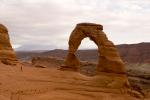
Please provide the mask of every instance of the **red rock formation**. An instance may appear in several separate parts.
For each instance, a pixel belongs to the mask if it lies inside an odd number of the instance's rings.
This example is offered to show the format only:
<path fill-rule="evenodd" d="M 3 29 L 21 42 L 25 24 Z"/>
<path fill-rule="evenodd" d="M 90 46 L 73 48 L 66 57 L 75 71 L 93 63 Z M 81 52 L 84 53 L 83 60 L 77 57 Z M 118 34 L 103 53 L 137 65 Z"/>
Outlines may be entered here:
<path fill-rule="evenodd" d="M 80 62 L 77 58 L 75 54 L 81 42 L 84 38 L 89 37 L 92 41 L 96 42 L 95 43 L 98 47 L 99 58 L 98 65 L 98 73 L 101 72 L 119 73 L 123 74 L 125 73 L 125 69 L 124 64 L 120 57 L 118 52 L 114 44 L 110 41 L 108 39 L 106 35 L 103 31 L 103 26 L 98 24 L 90 23 L 80 23 L 82 24 L 77 24 L 77 25 L 71 34 L 69 41 L 69 49 L 68 54 L 66 59 L 65 64 L 61 69 L 65 69 L 78 70 L 80 66 Z"/>
<path fill-rule="evenodd" d="M 0 61 L 4 63 L 5 64 L 10 64 L 10 65 L 18 63 L 17 62 L 16 55 L 15 54 L 10 43 L 10 41 L 7 28 L 3 25 L 1 23 L 0 26 Z"/>

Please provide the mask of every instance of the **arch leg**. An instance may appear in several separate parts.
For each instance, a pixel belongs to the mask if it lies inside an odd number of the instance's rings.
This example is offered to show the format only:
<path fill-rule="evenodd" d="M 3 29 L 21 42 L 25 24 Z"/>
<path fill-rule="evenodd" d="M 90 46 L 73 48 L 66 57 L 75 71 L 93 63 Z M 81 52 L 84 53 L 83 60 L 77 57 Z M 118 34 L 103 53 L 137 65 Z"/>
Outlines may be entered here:
<path fill-rule="evenodd" d="M 62 70 L 63 69 L 69 70 L 78 71 L 80 66 L 80 62 L 78 58 L 76 56 L 76 54 L 75 54 L 78 48 L 81 43 L 82 39 L 86 37 L 84 33 L 80 30 L 75 28 L 71 34 L 69 39 L 69 43 L 67 44 L 69 44 L 69 48 L 67 56 L 65 60 L 64 66 L 62 66 Z"/>
<path fill-rule="evenodd" d="M 97 68 L 97 73 L 104 72 L 109 72 L 114 73 L 123 74 L 125 73 L 125 69 L 123 61 L 122 61 L 115 45 L 110 41 L 109 41 L 107 37 L 103 31 L 99 31 L 97 32 L 96 32 L 90 35 L 92 36 L 90 36 L 91 40 L 92 40 L 97 44 L 98 48 L 99 58 Z"/>

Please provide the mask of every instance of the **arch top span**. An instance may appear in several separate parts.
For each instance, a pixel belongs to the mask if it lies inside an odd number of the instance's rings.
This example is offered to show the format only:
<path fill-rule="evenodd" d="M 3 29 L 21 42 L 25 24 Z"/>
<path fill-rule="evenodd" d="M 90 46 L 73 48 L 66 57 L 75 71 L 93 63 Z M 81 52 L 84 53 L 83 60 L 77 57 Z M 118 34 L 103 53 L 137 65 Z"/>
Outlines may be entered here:
<path fill-rule="evenodd" d="M 69 44 L 69 47 L 68 54 L 65 61 L 65 66 L 62 66 L 61 69 L 66 69 L 77 70 L 75 71 L 79 70 L 80 64 L 80 62 L 76 56 L 75 53 L 80 45 L 82 40 L 87 37 L 88 37 L 96 44 L 98 48 L 99 58 L 97 66 L 97 73 L 102 72 L 107 72 L 123 74 L 125 73 L 125 69 L 123 61 L 122 61 L 118 52 L 117 49 L 113 43 L 114 42 L 109 41 L 106 35 L 103 31 L 103 26 L 99 24 L 91 23 L 78 23 L 75 28 L 72 32 L 70 36 L 68 44 Z"/>
<path fill-rule="evenodd" d="M 103 26 L 99 24 L 91 23 L 80 23 L 76 25 L 78 26 L 82 26 L 86 27 L 84 26 L 96 27 L 100 29 L 101 30 L 103 30 Z"/>

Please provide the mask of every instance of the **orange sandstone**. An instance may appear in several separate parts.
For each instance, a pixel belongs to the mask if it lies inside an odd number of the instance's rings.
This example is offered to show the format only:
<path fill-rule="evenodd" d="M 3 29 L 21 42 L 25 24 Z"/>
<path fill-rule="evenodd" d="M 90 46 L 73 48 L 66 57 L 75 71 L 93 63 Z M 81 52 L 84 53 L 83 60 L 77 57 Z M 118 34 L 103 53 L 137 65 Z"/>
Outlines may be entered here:
<path fill-rule="evenodd" d="M 5 64 L 12 65 L 16 64 L 17 62 L 16 56 L 14 50 L 12 48 L 9 37 L 8 31 L 6 27 L 4 25 L 0 24 L 0 61 Z"/>
<path fill-rule="evenodd" d="M 78 48 L 81 43 L 81 42 L 84 38 L 88 37 L 97 45 L 98 49 L 99 57 L 97 73 L 103 72 L 116 73 L 121 74 L 125 74 L 125 67 L 123 61 L 121 59 L 116 47 L 115 46 L 111 41 L 109 41 L 106 35 L 103 31 L 103 26 L 98 24 L 90 23 L 79 23 L 72 32 L 69 39 L 69 48 L 67 57 L 65 61 L 65 65 L 60 68 L 63 69 L 75 70 L 75 71 L 79 70 L 80 65 L 80 61 L 78 59 L 75 54 Z"/>

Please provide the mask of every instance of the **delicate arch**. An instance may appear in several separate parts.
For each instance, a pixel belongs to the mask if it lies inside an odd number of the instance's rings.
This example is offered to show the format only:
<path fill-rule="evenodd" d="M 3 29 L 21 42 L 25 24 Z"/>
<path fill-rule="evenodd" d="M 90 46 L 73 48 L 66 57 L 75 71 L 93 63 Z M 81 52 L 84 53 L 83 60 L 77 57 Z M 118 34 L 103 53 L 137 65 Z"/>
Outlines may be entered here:
<path fill-rule="evenodd" d="M 124 65 L 114 44 L 110 41 L 108 39 L 106 35 L 103 31 L 103 26 L 98 24 L 90 23 L 79 23 L 72 32 L 69 39 L 69 48 L 67 56 L 65 61 L 65 65 L 60 68 L 65 69 L 77 70 L 76 71 L 78 70 L 80 66 L 80 62 L 76 56 L 75 53 L 76 52 L 78 48 L 81 43 L 81 42 L 84 38 L 88 37 L 97 45 L 98 49 L 99 56 L 98 65 L 98 69 L 97 71 L 98 73 L 104 71 L 104 72 L 121 73 L 125 73 Z"/>

